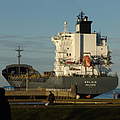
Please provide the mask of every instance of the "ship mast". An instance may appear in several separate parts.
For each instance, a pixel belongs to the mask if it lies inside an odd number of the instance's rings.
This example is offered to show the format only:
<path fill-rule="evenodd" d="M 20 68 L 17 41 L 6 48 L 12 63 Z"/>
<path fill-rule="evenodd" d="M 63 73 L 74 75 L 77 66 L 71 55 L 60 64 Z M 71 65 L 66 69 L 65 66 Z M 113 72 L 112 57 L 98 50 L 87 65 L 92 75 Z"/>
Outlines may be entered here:
<path fill-rule="evenodd" d="M 64 21 L 64 33 L 68 32 L 67 31 L 67 26 L 68 28 L 67 24 L 68 25 L 67 21 Z"/>
<path fill-rule="evenodd" d="M 19 76 L 20 74 L 20 69 L 21 59 L 21 55 L 22 57 L 21 52 L 24 50 L 20 48 L 22 47 L 18 46 L 19 47 L 15 50 L 18 52 L 18 66 L 19 64 L 18 71 Z"/>
<path fill-rule="evenodd" d="M 22 57 L 21 52 L 24 50 L 20 48 L 22 47 L 18 46 L 19 47 L 15 50 L 18 52 L 18 65 L 20 65 L 21 61 L 21 55 Z"/>

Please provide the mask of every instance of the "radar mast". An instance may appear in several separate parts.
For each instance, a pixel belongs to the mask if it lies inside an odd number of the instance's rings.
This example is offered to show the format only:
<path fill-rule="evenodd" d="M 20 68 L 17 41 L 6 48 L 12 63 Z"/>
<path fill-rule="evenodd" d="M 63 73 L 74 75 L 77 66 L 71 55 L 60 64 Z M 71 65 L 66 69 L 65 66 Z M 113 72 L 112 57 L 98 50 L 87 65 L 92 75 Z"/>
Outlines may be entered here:
<path fill-rule="evenodd" d="M 21 50 L 20 44 L 16 50 L 18 53 L 18 63 L 20 66 L 21 62 L 21 55 L 22 57 L 21 53 L 23 50 L 22 48 Z"/>

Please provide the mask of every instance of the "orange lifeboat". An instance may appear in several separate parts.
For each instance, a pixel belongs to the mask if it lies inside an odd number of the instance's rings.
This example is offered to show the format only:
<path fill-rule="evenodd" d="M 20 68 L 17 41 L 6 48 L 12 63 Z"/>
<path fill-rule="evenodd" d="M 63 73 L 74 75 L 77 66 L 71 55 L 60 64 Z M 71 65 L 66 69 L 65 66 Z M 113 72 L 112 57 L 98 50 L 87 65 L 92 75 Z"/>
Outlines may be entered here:
<path fill-rule="evenodd" d="M 90 67 L 91 65 L 91 61 L 89 56 L 84 56 L 83 61 L 84 61 L 84 65 L 87 67 Z"/>

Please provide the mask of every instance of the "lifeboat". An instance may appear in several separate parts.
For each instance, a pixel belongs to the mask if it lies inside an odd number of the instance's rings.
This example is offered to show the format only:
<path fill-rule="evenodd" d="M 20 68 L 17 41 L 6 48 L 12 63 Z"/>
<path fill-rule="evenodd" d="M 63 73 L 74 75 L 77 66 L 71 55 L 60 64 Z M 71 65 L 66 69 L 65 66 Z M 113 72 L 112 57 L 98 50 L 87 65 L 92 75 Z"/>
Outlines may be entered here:
<path fill-rule="evenodd" d="M 83 60 L 85 67 L 90 67 L 91 65 L 91 60 L 89 56 L 84 56 Z"/>

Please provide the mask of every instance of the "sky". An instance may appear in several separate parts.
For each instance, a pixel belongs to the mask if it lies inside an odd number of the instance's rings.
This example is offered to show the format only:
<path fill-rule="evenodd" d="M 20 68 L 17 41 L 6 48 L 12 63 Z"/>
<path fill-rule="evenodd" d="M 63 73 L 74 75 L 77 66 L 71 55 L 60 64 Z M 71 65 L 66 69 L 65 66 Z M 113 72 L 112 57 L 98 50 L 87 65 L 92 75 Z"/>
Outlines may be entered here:
<path fill-rule="evenodd" d="M 112 51 L 113 71 L 118 72 L 118 76 L 120 73 L 120 46 L 119 48 L 120 42 L 120 15 L 119 13 L 120 9 L 119 4 L 120 6 L 120 0 L 64 0 L 0 0 L 0 70 L 4 69 L 6 65 L 17 63 L 17 56 L 16 49 L 18 45 L 21 45 L 24 50 L 22 53 L 22 57 L 21 62 L 26 63 L 31 65 L 40 72 L 52 70 L 53 68 L 55 52 L 54 51 L 54 46 L 51 41 L 51 37 L 55 35 L 59 32 L 63 32 L 63 25 L 64 21 L 68 22 L 69 31 L 74 32 L 75 29 L 76 17 L 82 9 L 85 14 L 89 16 L 89 19 L 93 21 L 92 29 L 100 33 L 104 36 L 108 36 L 108 42 Z"/>

